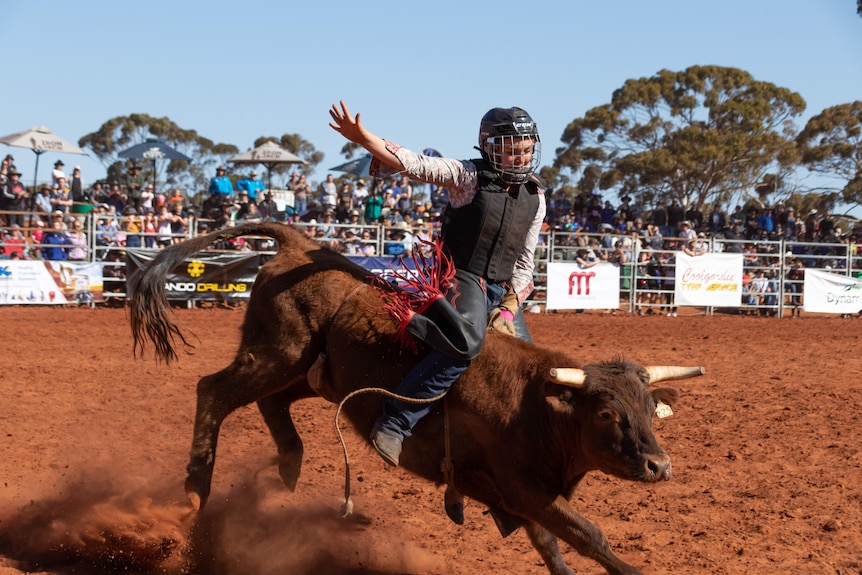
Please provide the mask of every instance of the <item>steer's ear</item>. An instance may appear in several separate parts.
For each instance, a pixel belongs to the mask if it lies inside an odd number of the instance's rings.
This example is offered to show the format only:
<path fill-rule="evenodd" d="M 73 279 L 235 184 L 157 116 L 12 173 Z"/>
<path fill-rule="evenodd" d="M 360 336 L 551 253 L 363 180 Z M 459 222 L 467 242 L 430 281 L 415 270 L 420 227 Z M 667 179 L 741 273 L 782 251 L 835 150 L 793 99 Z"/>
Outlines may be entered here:
<path fill-rule="evenodd" d="M 677 403 L 680 395 L 678 390 L 674 388 L 658 388 L 651 390 L 651 394 L 656 403 L 662 402 L 672 407 Z"/>

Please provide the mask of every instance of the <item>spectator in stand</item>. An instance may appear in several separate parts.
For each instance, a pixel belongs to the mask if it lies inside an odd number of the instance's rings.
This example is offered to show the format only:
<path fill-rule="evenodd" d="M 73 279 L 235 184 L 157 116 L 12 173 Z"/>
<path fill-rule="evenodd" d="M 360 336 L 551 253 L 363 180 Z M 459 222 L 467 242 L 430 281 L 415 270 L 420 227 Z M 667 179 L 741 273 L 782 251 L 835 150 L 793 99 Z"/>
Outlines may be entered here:
<path fill-rule="evenodd" d="M 732 226 L 734 224 L 738 225 L 740 230 L 744 230 L 747 222 L 747 218 L 745 214 L 741 205 L 737 205 L 732 212 L 728 218 L 728 224 Z"/>
<path fill-rule="evenodd" d="M 408 176 L 405 175 L 401 177 L 398 187 L 399 193 L 396 202 L 396 209 L 403 215 L 409 214 L 413 208 L 413 187 Z"/>
<path fill-rule="evenodd" d="M 169 208 L 167 204 L 164 204 L 159 207 L 159 212 L 156 218 L 157 224 L 157 245 L 161 248 L 167 247 L 173 243 L 172 234 L 172 230 L 173 214 L 170 213 Z"/>
<path fill-rule="evenodd" d="M 100 180 L 95 181 L 87 194 L 92 202 L 95 204 L 107 203 L 109 196 L 108 191 L 104 187 L 104 183 Z"/>
<path fill-rule="evenodd" d="M 310 185 L 308 183 L 305 174 L 303 174 L 298 176 L 296 183 L 294 185 L 294 207 L 297 217 L 302 215 L 308 208 L 308 198 L 311 193 Z"/>
<path fill-rule="evenodd" d="M 354 227 L 355 229 L 362 225 L 361 214 L 358 209 L 354 209 L 349 212 L 348 217 L 346 223 Z"/>
<path fill-rule="evenodd" d="M 666 233 L 667 231 L 667 210 L 663 205 L 659 205 L 652 211 L 650 219 L 662 236 L 670 235 Z"/>
<path fill-rule="evenodd" d="M 152 249 L 156 247 L 157 232 L 158 224 L 153 208 L 144 208 L 144 214 L 141 222 L 144 245 L 147 249 Z"/>
<path fill-rule="evenodd" d="M 761 213 L 757 220 L 757 227 L 762 230 L 769 234 L 773 232 L 775 224 L 774 214 L 772 209 L 764 209 Z"/>
<path fill-rule="evenodd" d="M 232 182 L 226 174 L 226 167 L 223 165 L 219 165 L 216 170 L 216 176 L 212 177 L 208 189 L 210 196 L 215 196 L 223 200 L 232 198 L 234 191 L 234 187 Z"/>
<path fill-rule="evenodd" d="M 175 244 L 184 242 L 189 222 L 189 215 L 183 204 L 177 202 L 171 203 L 171 226 L 172 242 Z"/>
<path fill-rule="evenodd" d="M 65 178 L 62 177 L 58 179 L 58 183 L 52 192 L 50 200 L 52 205 L 53 211 L 58 211 L 62 213 L 68 213 L 71 209 L 73 202 L 69 188 L 67 187 Z"/>
<path fill-rule="evenodd" d="M 708 230 L 714 234 L 724 229 L 727 225 L 727 219 L 718 202 L 716 202 L 713 207 L 708 217 Z"/>
<path fill-rule="evenodd" d="M 796 212 L 792 207 L 788 207 L 785 211 L 784 216 L 785 219 L 784 224 L 784 239 L 791 241 L 797 241 L 797 228 L 798 230 L 797 221 L 798 223 Z"/>
<path fill-rule="evenodd" d="M 61 160 L 57 160 L 54 165 L 54 168 L 52 172 L 52 186 L 56 188 L 58 186 L 60 178 L 67 179 L 66 175 L 63 170 L 64 164 Z"/>
<path fill-rule="evenodd" d="M 212 229 L 216 230 L 222 228 L 231 226 L 234 219 L 234 204 L 228 199 L 224 197 L 217 213 L 213 214 L 213 224 Z"/>
<path fill-rule="evenodd" d="M 430 211 L 437 211 L 441 213 L 444 211 L 449 202 L 449 192 L 447 188 L 435 185 L 431 186 L 430 195 L 430 199 L 432 210 Z"/>
<path fill-rule="evenodd" d="M 299 173 L 295 172 L 290 173 L 290 178 L 285 186 L 287 190 L 294 191 L 299 181 Z"/>
<path fill-rule="evenodd" d="M 680 202 L 679 198 L 674 197 L 666 209 L 667 213 L 667 231 L 663 230 L 663 234 L 665 237 L 674 236 L 678 233 L 679 225 L 685 218 L 684 216 L 685 212 Z"/>
<path fill-rule="evenodd" d="M 72 201 L 78 203 L 87 204 L 91 203 L 92 199 L 88 191 L 85 187 L 82 178 L 80 166 L 75 165 L 73 169 L 70 185 L 69 185 Z"/>
<path fill-rule="evenodd" d="M 697 236 L 697 234 L 692 227 L 692 223 L 687 220 L 683 220 L 679 225 L 680 230 L 679 237 L 683 239 L 682 245 L 684 246 L 695 240 Z"/>
<path fill-rule="evenodd" d="M 123 212 L 126 206 L 126 198 L 121 189 L 119 183 L 115 182 L 111 184 L 109 192 L 109 199 L 106 203 L 110 206 L 113 206 L 115 213 L 119 214 Z"/>
<path fill-rule="evenodd" d="M 95 237 L 97 245 L 104 246 L 114 246 L 118 244 L 119 226 L 116 218 L 112 217 L 103 217 L 98 220 L 96 227 L 96 233 Z"/>
<path fill-rule="evenodd" d="M 602 224 L 613 224 L 613 220 L 616 213 L 615 209 L 612 205 L 610 201 L 605 201 L 603 206 L 600 211 L 600 219 Z"/>
<path fill-rule="evenodd" d="M 341 186 L 341 188 L 337 196 L 337 205 L 342 206 L 346 210 L 345 215 L 353 208 L 353 191 L 351 188 L 350 182 L 344 181 Z"/>
<path fill-rule="evenodd" d="M 74 218 L 74 220 L 68 224 L 68 228 L 67 235 L 70 247 L 67 253 L 69 260 L 76 261 L 84 261 L 87 257 L 87 236 L 83 229 L 83 222 L 82 218 Z"/>
<path fill-rule="evenodd" d="M 3 256 L 10 259 L 26 259 L 25 248 L 27 242 L 21 231 L 19 224 L 11 224 L 6 236 L 3 240 L 4 246 L 2 249 Z"/>
<path fill-rule="evenodd" d="M 68 258 L 67 248 L 63 246 L 71 245 L 69 239 L 63 229 L 63 224 L 62 219 L 55 219 L 52 223 L 50 230 L 45 232 L 41 239 L 41 253 L 42 259 L 54 261 L 67 260 Z"/>
<path fill-rule="evenodd" d="M 8 191 L 9 172 L 15 169 L 13 162 L 14 158 L 10 155 L 7 155 L 0 164 L 0 212 L 8 211 L 8 203 L 12 198 L 11 194 Z M 4 215 L 0 213 L 0 225 L 5 223 Z"/>
<path fill-rule="evenodd" d="M 278 211 L 278 207 L 273 198 L 272 192 L 268 191 L 264 193 L 263 201 L 260 202 L 258 206 L 261 218 L 265 221 L 276 221 Z"/>
<path fill-rule="evenodd" d="M 140 206 L 139 211 L 145 214 L 148 209 L 154 211 L 154 200 L 155 198 L 154 187 L 152 183 L 147 183 L 141 193 Z"/>
<path fill-rule="evenodd" d="M 349 199 L 339 195 L 338 202 L 335 209 L 334 214 L 335 221 L 339 223 L 346 223 L 349 218 L 349 214 L 351 210 L 352 197 Z"/>
<path fill-rule="evenodd" d="M 7 225 L 17 224 L 22 227 L 25 225 L 26 217 L 24 213 L 29 210 L 29 204 L 30 192 L 20 180 L 21 172 L 15 168 L 7 169 L 7 175 L 8 179 L 5 190 L 6 198 L 6 209 L 11 212 L 19 212 L 7 215 Z"/>
<path fill-rule="evenodd" d="M 697 235 L 696 239 L 690 240 L 684 244 L 682 251 L 690 256 L 698 256 L 706 254 L 708 251 L 708 247 L 706 241 L 706 235 L 702 232 Z"/>
<path fill-rule="evenodd" d="M 146 185 L 146 179 L 142 171 L 142 166 L 134 162 L 130 166 L 126 178 L 127 197 L 126 200 L 129 205 L 135 207 L 136 211 L 141 211 L 142 207 L 142 194 Z"/>
<path fill-rule="evenodd" d="M 241 179 L 237 182 L 236 187 L 238 190 L 246 192 L 251 203 L 257 203 L 259 194 L 264 191 L 265 187 L 261 180 L 258 177 L 258 173 L 254 170 L 250 173 L 250 177 Z"/>
<path fill-rule="evenodd" d="M 361 179 L 357 181 L 352 197 L 353 201 L 351 208 L 354 209 L 362 209 L 367 199 L 369 194 L 367 189 L 366 189 L 364 181 Z"/>
<path fill-rule="evenodd" d="M 692 229 L 696 231 L 701 229 L 704 223 L 704 217 L 702 212 L 695 204 L 691 204 L 685 213 L 685 219 L 691 222 Z"/>
<path fill-rule="evenodd" d="M 383 202 L 383 198 L 380 192 L 380 186 L 375 184 L 372 188 L 365 204 L 363 215 L 365 225 L 370 225 L 378 223 L 382 214 Z"/>
<path fill-rule="evenodd" d="M 328 174 L 325 181 L 321 182 L 318 187 L 318 202 L 321 209 L 333 211 L 337 204 L 337 199 L 338 191 L 332 174 Z"/>
<path fill-rule="evenodd" d="M 121 243 L 127 247 L 132 248 L 139 248 L 143 245 L 140 234 L 141 230 L 141 226 L 136 207 L 130 205 L 126 207 L 123 213 L 125 217 L 122 226 L 122 231 L 119 235 Z"/>

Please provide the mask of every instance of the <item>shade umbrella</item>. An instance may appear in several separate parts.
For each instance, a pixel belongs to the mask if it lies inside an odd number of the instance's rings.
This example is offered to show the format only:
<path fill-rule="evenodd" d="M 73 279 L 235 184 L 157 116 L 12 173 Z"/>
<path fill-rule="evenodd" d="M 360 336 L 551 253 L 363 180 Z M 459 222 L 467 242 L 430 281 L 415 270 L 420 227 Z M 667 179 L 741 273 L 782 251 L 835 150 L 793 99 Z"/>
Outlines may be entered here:
<path fill-rule="evenodd" d="M 78 147 L 67 142 L 55 134 L 45 126 L 41 125 L 34 128 L 6 136 L 0 138 L 0 142 L 10 146 L 31 149 L 36 155 L 36 162 L 33 187 L 36 188 L 37 180 L 39 159 L 41 155 L 46 152 L 50 152 L 74 154 L 87 155 L 87 153 Z"/>
<path fill-rule="evenodd" d="M 273 141 L 268 141 L 255 148 L 227 159 L 229 163 L 253 165 L 261 164 L 267 168 L 268 172 L 268 189 L 272 190 L 271 181 L 272 170 L 276 165 L 285 164 L 308 164 L 305 160 L 289 152 L 281 147 Z"/>
<path fill-rule="evenodd" d="M 329 170 L 348 173 L 360 177 L 366 177 L 370 176 L 369 169 L 373 158 L 371 154 L 367 154 L 363 156 L 331 168 Z"/>
<path fill-rule="evenodd" d="M 161 159 L 191 161 L 191 158 L 168 145 L 163 139 L 155 138 L 147 138 L 145 142 L 136 145 L 118 152 L 118 157 L 129 159 L 137 159 L 152 160 L 153 164 L 153 182 L 154 194 L 156 189 L 156 161 Z"/>

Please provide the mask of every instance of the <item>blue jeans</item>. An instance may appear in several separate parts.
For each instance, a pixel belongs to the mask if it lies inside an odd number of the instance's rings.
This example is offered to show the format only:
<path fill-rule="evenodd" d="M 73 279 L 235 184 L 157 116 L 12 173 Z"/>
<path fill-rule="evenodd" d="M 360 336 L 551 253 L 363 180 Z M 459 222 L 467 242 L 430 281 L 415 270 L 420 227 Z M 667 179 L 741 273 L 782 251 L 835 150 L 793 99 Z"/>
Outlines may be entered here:
<path fill-rule="evenodd" d="M 459 271 L 456 275 L 456 282 L 446 295 L 446 301 L 440 300 L 436 310 L 434 304 L 423 316 L 415 316 L 408 328 L 413 334 L 432 346 L 431 350 L 415 365 L 393 391 L 398 395 L 418 399 L 432 398 L 448 390 L 478 355 L 484 342 L 488 315 L 500 302 L 506 289 L 497 284 L 487 284 L 480 278 L 468 273 Z M 384 414 L 376 423 L 376 427 L 401 438 L 410 437 L 416 424 L 432 410 L 439 402 L 415 404 L 387 398 L 384 404 Z M 516 337 L 532 343 L 523 314 L 519 309 L 514 318 Z M 457 307 L 451 305 L 450 301 L 456 301 Z"/>

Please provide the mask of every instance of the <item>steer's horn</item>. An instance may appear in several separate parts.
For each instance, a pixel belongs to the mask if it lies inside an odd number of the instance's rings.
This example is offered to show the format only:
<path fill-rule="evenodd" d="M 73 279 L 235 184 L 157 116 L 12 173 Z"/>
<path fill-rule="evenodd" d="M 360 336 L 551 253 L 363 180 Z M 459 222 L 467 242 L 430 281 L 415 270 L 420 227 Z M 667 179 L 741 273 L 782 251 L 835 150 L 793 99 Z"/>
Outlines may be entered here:
<path fill-rule="evenodd" d="M 648 366 L 644 368 L 649 373 L 649 383 L 656 383 L 662 381 L 684 379 L 706 374 L 705 370 L 702 366 L 692 367 L 670 366 Z"/>
<path fill-rule="evenodd" d="M 577 388 L 583 387 L 586 378 L 586 374 L 583 370 L 576 368 L 551 368 L 549 371 L 549 378 L 554 383 Z"/>

